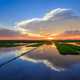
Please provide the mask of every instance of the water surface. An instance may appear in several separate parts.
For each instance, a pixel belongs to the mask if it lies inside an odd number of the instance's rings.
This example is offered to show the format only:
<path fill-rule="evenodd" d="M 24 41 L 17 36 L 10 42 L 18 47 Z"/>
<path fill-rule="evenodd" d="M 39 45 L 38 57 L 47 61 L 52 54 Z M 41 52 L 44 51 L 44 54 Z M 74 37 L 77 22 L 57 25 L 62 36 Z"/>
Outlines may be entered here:
<path fill-rule="evenodd" d="M 68 55 L 66 56 L 60 55 L 58 51 L 54 45 L 43 45 L 41 46 L 36 48 L 34 47 L 28 47 L 22 46 L 16 47 L 0 48 L 0 65 L 1 65 L 3 66 L 0 66 L 0 79 L 3 80 L 65 80 L 63 79 L 68 80 L 80 80 L 80 62 L 79 64 L 80 60 L 80 56 L 78 55 L 74 56 Z M 24 54 L 22 53 L 26 53 L 26 54 L 20 57 L 20 55 Z M 5 63 L 4 65 L 1 64 Z M 75 79 L 72 78 L 76 77 L 75 78 Z M 17 57 L 18 55 L 19 57 Z M 18 58 L 15 58 L 16 57 Z M 11 60 L 13 61 L 10 61 Z"/>

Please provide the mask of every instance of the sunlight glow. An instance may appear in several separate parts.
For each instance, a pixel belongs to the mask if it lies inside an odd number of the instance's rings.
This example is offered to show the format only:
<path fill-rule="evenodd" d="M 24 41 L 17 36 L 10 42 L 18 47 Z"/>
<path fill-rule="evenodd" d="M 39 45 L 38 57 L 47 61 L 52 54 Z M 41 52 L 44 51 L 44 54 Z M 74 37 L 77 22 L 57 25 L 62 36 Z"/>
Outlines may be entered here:
<path fill-rule="evenodd" d="M 46 38 L 49 40 L 53 40 L 55 38 L 50 37 Z"/>
<path fill-rule="evenodd" d="M 55 48 L 56 48 L 56 47 L 53 43 L 51 46 Z"/>
<path fill-rule="evenodd" d="M 31 50 L 35 48 L 36 47 L 32 47 L 20 46 L 20 50 L 15 54 L 18 56 L 26 52 L 26 53 Z"/>

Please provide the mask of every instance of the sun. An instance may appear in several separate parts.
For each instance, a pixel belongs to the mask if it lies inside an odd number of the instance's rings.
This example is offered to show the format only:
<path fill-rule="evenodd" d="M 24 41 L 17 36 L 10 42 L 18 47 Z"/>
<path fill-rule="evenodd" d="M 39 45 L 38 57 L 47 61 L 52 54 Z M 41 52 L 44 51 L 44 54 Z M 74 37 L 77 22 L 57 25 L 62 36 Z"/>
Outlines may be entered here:
<path fill-rule="evenodd" d="M 53 38 L 51 37 L 46 38 L 49 40 L 53 40 Z"/>

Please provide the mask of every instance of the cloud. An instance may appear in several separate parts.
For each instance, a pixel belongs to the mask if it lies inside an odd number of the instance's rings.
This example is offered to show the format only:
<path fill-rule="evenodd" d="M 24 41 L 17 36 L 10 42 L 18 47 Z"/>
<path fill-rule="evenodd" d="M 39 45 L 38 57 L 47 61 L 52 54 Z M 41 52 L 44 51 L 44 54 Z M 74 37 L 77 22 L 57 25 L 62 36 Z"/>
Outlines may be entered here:
<path fill-rule="evenodd" d="M 25 61 L 27 60 L 28 61 L 32 62 L 36 64 L 44 64 L 44 65 L 52 70 L 58 71 L 58 72 L 66 70 L 64 69 L 66 68 L 57 67 L 54 65 L 53 67 L 53 64 L 49 62 L 50 61 L 43 59 L 45 60 L 39 60 L 41 59 L 38 60 L 27 57 L 23 56 L 22 56 L 19 58 Z"/>
<path fill-rule="evenodd" d="M 19 35 L 21 33 L 18 31 L 5 28 L 1 28 L 0 30 L 0 34 L 1 36 L 4 35 L 8 36 L 11 35 Z"/>
<path fill-rule="evenodd" d="M 18 23 L 17 23 L 16 27 L 18 28 L 16 29 L 23 30 L 25 32 L 30 32 L 40 34 L 44 34 L 42 33 L 46 34 L 51 33 L 49 34 L 54 33 L 58 33 L 65 30 L 72 29 L 78 29 L 79 31 L 80 27 L 79 23 L 80 21 L 80 17 L 78 16 L 77 15 L 75 12 L 70 9 L 66 9 L 62 8 L 64 9 L 60 8 L 56 8 L 58 9 L 55 9 L 47 13 L 41 18 L 33 18 L 29 20 L 25 20 Z"/>

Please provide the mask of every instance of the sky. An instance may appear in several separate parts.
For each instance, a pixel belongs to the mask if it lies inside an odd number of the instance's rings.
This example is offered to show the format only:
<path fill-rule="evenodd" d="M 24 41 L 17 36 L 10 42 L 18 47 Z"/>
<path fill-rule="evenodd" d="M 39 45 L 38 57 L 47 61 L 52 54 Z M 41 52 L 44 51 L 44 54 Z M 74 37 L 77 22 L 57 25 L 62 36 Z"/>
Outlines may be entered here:
<path fill-rule="evenodd" d="M 36 17 L 40 17 L 44 16 L 44 14 L 54 9 L 59 8 L 67 8 L 75 10 L 76 12 L 80 12 L 80 0 L 0 0 L 0 25 L 5 26 L 11 27 L 9 26 L 13 27 L 11 26 L 14 25 L 18 22 L 24 20 L 30 19 Z"/>

